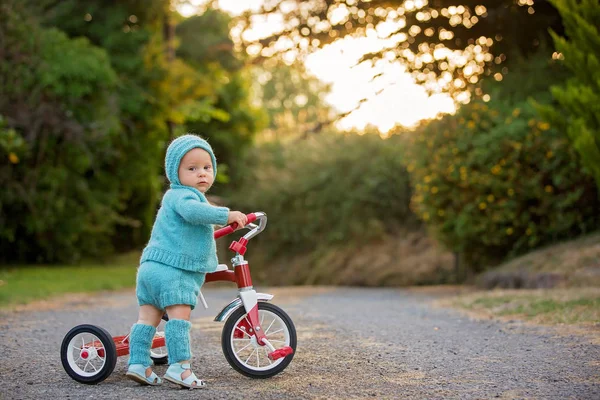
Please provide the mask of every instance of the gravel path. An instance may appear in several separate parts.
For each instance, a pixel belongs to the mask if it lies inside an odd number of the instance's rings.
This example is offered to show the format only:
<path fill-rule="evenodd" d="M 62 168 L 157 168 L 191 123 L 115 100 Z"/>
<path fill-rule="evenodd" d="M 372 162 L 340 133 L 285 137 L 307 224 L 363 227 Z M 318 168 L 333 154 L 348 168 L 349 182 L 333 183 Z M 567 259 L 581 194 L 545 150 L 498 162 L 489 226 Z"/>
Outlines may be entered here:
<path fill-rule="evenodd" d="M 263 291 L 275 294 L 274 302 L 288 312 L 296 324 L 298 335 L 298 349 L 292 364 L 281 374 L 268 380 L 255 380 L 243 377 L 229 366 L 221 352 L 220 335 L 222 324 L 211 321 L 217 313 L 235 294 L 235 288 L 207 288 L 204 293 L 211 308 L 194 310 L 192 335 L 195 372 L 210 384 L 207 390 L 178 390 L 168 383 L 160 387 L 141 387 L 125 378 L 126 357 L 119 358 L 114 373 L 102 383 L 94 386 L 82 385 L 69 378 L 62 368 L 59 351 L 63 336 L 74 326 L 85 323 L 100 325 L 114 335 L 126 334 L 138 314 L 133 292 L 106 293 L 95 296 L 71 296 L 37 310 L 0 313 L 0 399 L 184 399 L 188 398 L 225 399 L 337 398 L 452 398 L 469 399 L 492 398 L 553 398 L 600 399 L 600 346 L 580 336 L 558 336 L 547 328 L 532 327 L 522 324 L 471 320 L 456 311 L 431 307 L 432 296 L 394 289 L 310 288 L 280 288 Z M 167 366 L 158 366 L 154 369 L 161 375 Z"/>

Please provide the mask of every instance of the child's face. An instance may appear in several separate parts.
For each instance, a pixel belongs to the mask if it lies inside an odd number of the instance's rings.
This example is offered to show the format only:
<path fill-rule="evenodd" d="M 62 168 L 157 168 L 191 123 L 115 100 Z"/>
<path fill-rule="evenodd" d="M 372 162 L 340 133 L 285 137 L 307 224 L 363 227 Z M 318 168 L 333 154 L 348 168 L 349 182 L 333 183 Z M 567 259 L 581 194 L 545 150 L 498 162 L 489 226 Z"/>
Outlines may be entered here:
<path fill-rule="evenodd" d="M 204 193 L 211 187 L 214 181 L 214 173 L 211 156 L 208 152 L 200 148 L 194 148 L 185 154 L 180 163 L 178 173 L 179 180 L 182 185 L 193 187 Z"/>

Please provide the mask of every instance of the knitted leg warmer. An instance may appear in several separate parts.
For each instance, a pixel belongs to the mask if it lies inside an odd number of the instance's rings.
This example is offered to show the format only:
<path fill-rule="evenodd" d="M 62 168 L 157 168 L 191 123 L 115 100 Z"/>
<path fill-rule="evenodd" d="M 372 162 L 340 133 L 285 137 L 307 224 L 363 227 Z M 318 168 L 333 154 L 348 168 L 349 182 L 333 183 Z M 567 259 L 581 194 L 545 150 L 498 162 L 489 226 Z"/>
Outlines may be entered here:
<path fill-rule="evenodd" d="M 130 365 L 135 364 L 141 364 L 147 367 L 153 364 L 150 355 L 150 349 L 156 330 L 154 326 L 142 324 L 134 324 L 131 329 L 129 340 L 130 356 L 128 364 Z"/>
<path fill-rule="evenodd" d="M 190 341 L 190 334 L 191 324 L 188 320 L 172 319 L 165 324 L 165 334 L 168 357 L 169 364 L 177 363 L 186 360 L 190 360 L 191 356 Z"/>

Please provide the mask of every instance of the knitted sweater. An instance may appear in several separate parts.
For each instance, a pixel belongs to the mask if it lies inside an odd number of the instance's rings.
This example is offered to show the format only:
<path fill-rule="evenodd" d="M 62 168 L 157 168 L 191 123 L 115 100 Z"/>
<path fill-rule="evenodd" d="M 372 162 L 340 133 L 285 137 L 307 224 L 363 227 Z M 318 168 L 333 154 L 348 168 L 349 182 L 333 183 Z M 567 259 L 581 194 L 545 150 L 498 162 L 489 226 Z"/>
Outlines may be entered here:
<path fill-rule="evenodd" d="M 209 204 L 205 196 L 197 189 L 181 185 L 171 185 L 171 189 L 165 193 L 153 227 L 150 240 L 142 254 L 140 262 L 149 261 L 154 261 L 174 267 L 190 271 L 207 273 L 215 271 L 218 265 L 213 224 L 226 225 L 228 217 L 229 209 L 224 207 L 216 207 Z"/>

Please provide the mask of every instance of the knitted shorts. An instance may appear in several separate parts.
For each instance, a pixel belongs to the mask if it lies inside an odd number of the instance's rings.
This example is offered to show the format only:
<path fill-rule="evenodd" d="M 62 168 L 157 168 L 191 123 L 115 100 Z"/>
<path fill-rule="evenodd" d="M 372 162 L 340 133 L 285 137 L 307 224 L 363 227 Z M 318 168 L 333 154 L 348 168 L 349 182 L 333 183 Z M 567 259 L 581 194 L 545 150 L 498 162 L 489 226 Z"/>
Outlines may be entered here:
<path fill-rule="evenodd" d="M 136 294 L 139 305 L 151 305 L 163 311 L 167 306 L 182 304 L 190 305 L 193 310 L 196 306 L 200 288 L 204 282 L 205 278 L 205 273 L 188 271 L 152 261 L 144 261 L 138 269 L 136 284 Z"/>

